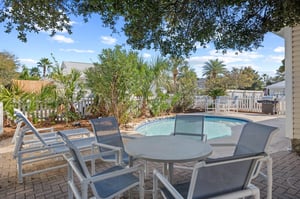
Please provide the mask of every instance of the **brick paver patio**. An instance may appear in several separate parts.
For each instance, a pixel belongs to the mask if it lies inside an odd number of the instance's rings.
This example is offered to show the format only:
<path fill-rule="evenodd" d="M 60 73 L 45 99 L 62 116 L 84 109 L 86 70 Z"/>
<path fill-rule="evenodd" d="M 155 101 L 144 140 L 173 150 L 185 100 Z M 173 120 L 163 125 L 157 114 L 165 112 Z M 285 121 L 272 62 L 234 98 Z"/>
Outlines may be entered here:
<path fill-rule="evenodd" d="M 35 199 L 45 198 L 54 199 L 67 198 L 67 185 L 66 181 L 67 177 L 67 168 L 60 169 L 49 172 L 34 175 L 25 178 L 24 183 L 21 184 L 17 183 L 16 161 L 12 157 L 11 151 L 9 152 L 0 154 L 0 199 L 7 199 L 18 198 Z M 286 151 L 283 151 L 272 154 L 273 160 L 273 199 L 295 199 L 300 198 L 300 157 L 294 153 Z M 254 184 L 260 188 L 262 198 L 266 198 L 266 180 L 260 176 L 254 180 Z M 191 172 L 180 169 L 175 169 L 175 174 L 174 181 L 182 181 L 190 177 Z M 158 163 L 148 163 L 150 173 L 146 178 L 146 189 L 151 189 L 152 183 L 151 172 L 154 167 L 159 169 L 163 166 Z M 45 161 L 36 165 L 27 165 L 26 167 L 33 168 L 37 166 L 46 166 L 54 162 L 49 161 Z M 98 161 L 97 164 L 98 167 L 103 168 L 111 166 L 111 164 Z M 151 192 L 146 192 L 146 198 L 152 198 Z"/>

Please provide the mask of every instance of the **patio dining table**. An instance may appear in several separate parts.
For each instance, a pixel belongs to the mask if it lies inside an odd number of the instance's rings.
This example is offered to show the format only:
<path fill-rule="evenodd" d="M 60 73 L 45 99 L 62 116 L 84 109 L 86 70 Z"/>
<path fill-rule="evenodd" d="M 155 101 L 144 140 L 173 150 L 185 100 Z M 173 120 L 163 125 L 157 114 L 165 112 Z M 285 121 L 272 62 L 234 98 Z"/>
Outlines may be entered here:
<path fill-rule="evenodd" d="M 151 161 L 160 162 L 164 163 L 164 175 L 169 178 L 170 182 L 172 182 L 173 170 L 173 163 L 188 162 L 197 160 L 197 161 L 206 159 L 212 152 L 212 147 L 208 144 L 203 142 L 199 139 L 195 139 L 195 137 L 191 136 L 169 136 L 146 136 L 130 140 L 125 145 L 125 151 L 129 154 L 131 158 L 140 159 Z"/>

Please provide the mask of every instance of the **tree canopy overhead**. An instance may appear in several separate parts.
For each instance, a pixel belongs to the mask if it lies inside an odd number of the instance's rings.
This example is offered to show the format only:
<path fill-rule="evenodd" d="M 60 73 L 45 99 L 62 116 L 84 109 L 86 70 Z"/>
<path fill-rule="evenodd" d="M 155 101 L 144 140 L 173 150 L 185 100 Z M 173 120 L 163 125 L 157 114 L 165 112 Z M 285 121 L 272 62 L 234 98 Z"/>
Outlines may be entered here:
<path fill-rule="evenodd" d="M 300 0 L 262 0 L 258 1 L 234 0 L 200 0 L 196 1 L 172 0 L 134 1 L 106 0 L 99 1 L 91 0 L 77 0 L 73 1 L 65 0 L 35 0 L 31 1 L 23 0 L 5 0 L 0 3 L 0 23 L 5 23 L 6 32 L 16 29 L 19 33 L 18 38 L 23 41 L 26 41 L 26 32 L 38 32 L 42 30 L 51 31 L 53 36 L 57 31 L 67 30 L 71 34 L 70 15 L 83 16 L 86 22 L 92 14 L 99 14 L 101 19 L 105 25 L 111 28 L 115 31 L 123 31 L 127 37 L 127 42 L 135 49 L 151 48 L 158 49 L 165 55 L 169 54 L 174 55 L 189 55 L 189 53 L 196 49 L 196 44 L 205 47 L 208 43 L 213 42 L 216 49 L 224 50 L 231 49 L 239 51 L 250 50 L 254 49 L 260 46 L 263 40 L 265 33 L 272 31 L 277 31 L 286 26 L 293 26 L 300 23 Z M 117 30 L 116 23 L 121 20 L 125 23 L 121 30 Z"/>

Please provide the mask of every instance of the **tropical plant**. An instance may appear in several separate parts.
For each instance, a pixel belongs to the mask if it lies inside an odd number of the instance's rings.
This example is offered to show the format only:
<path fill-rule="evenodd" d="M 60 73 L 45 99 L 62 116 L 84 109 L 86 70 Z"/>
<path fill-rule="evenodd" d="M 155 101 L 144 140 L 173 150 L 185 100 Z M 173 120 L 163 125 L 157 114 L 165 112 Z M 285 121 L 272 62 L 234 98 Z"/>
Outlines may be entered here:
<path fill-rule="evenodd" d="M 25 104 L 29 98 L 29 94 L 26 93 L 20 89 L 17 85 L 13 84 L 10 84 L 12 85 L 6 87 L 2 86 L 0 86 L 0 101 L 3 102 L 3 108 L 6 113 L 8 117 L 8 119 L 13 120 L 14 118 L 14 108 L 15 108 L 19 105 Z"/>
<path fill-rule="evenodd" d="M 171 102 L 169 102 L 170 96 L 169 94 L 164 92 L 160 89 L 156 89 L 156 95 L 154 99 L 152 101 L 151 99 L 150 107 L 150 111 L 153 116 L 158 116 L 164 113 L 168 112 L 168 110 L 171 110 Z"/>
<path fill-rule="evenodd" d="M 205 62 L 205 65 L 203 67 L 203 76 L 204 76 L 208 79 L 215 79 L 220 76 L 223 76 L 227 71 L 228 70 L 224 67 L 226 66 L 223 61 L 220 61 L 217 59 L 213 60 L 209 60 L 208 62 Z"/>
<path fill-rule="evenodd" d="M 37 67 L 42 68 L 42 76 L 44 79 L 47 75 L 47 71 L 48 73 L 52 67 L 53 69 L 53 65 L 51 61 L 47 58 L 41 58 L 39 62 L 37 62 Z"/>
<path fill-rule="evenodd" d="M 156 95 L 156 89 L 154 88 L 159 88 L 164 87 L 164 81 L 160 80 L 168 68 L 168 62 L 164 59 L 160 57 L 158 57 L 150 64 L 144 63 L 140 58 L 140 63 L 138 66 L 138 77 L 137 77 L 139 88 L 138 86 L 136 96 L 141 96 L 142 98 L 141 112 L 141 116 L 145 116 L 148 115 L 147 111 L 150 111 L 148 107 L 148 103 L 150 102 L 150 97 L 152 97 Z"/>
<path fill-rule="evenodd" d="M 239 77 L 240 81 L 239 88 L 237 89 L 250 90 L 262 90 L 263 85 L 263 81 L 262 81 L 260 76 L 257 71 L 248 66 L 249 67 L 243 67 L 239 70 L 241 70 L 241 73 Z"/>
<path fill-rule="evenodd" d="M 37 80 L 41 78 L 39 68 L 37 67 L 32 67 L 30 70 L 30 74 L 32 78 L 37 79 Z"/>
<path fill-rule="evenodd" d="M 16 71 L 19 67 L 19 63 L 14 55 L 7 52 L 0 52 L 0 85 L 2 85 L 6 86 L 10 84 L 12 79 L 17 78 L 18 75 Z"/>
<path fill-rule="evenodd" d="M 22 70 L 20 74 L 19 75 L 19 79 L 25 80 L 29 80 L 30 79 L 30 75 L 29 70 L 24 64 L 22 67 Z"/>
<path fill-rule="evenodd" d="M 188 65 L 183 66 L 179 67 L 179 73 L 177 83 L 177 88 L 172 100 L 173 110 L 177 112 L 183 112 L 190 108 L 193 105 L 196 93 L 198 92 L 197 75 Z"/>
<path fill-rule="evenodd" d="M 99 63 L 94 63 L 94 67 L 90 68 L 85 72 L 86 76 L 87 87 L 91 89 L 92 93 L 97 95 L 106 110 L 106 113 L 114 115 L 120 123 L 126 123 L 130 118 L 130 111 L 134 105 L 132 102 L 132 98 L 134 97 L 137 92 L 139 86 L 138 77 L 138 66 L 142 66 L 140 61 L 136 52 L 123 50 L 121 46 L 117 46 L 113 49 L 104 49 L 99 56 Z"/>
<path fill-rule="evenodd" d="M 19 79 L 24 80 L 36 80 L 40 79 L 39 72 L 37 75 L 34 71 L 34 69 L 38 69 L 35 67 L 31 69 L 28 69 L 24 64 L 22 67 L 22 70 L 19 75 Z"/>
<path fill-rule="evenodd" d="M 68 121 L 73 121 L 79 118 L 80 116 L 76 111 L 75 102 L 79 101 L 84 95 L 85 91 L 84 90 L 84 84 L 81 78 L 81 72 L 75 69 L 71 69 L 71 70 L 70 74 L 64 74 L 59 70 L 57 70 L 57 73 L 52 73 L 51 77 L 52 77 L 55 82 L 57 83 L 56 102 L 59 108 L 58 109 L 58 113 L 63 114 L 65 118 L 66 123 L 70 122 Z"/>
<path fill-rule="evenodd" d="M 213 88 L 209 90 L 208 91 L 208 95 L 210 96 L 215 100 L 217 96 L 222 96 L 226 95 L 226 90 L 223 88 Z"/>
<path fill-rule="evenodd" d="M 285 60 L 282 60 L 281 64 L 282 63 L 276 71 L 276 75 L 274 79 L 275 82 L 282 81 L 285 79 Z"/>

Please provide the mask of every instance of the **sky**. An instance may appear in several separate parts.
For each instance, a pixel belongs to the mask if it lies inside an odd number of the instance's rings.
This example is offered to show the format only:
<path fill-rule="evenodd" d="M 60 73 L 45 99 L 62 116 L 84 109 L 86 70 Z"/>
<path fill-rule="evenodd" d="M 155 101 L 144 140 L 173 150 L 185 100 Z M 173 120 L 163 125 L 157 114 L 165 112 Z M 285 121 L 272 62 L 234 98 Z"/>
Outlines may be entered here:
<path fill-rule="evenodd" d="M 132 49 L 126 43 L 126 37 L 122 34 L 113 34 L 111 29 L 103 27 L 99 17 L 93 16 L 88 23 L 84 23 L 82 18 L 72 18 L 72 35 L 62 31 L 51 38 L 49 33 L 43 31 L 39 33 L 27 33 L 27 43 L 18 40 L 16 30 L 8 34 L 4 32 L 4 24 L 0 23 L 0 52 L 6 51 L 16 56 L 21 64 L 31 68 L 37 66 L 37 62 L 42 58 L 48 58 L 52 61 L 51 53 L 60 65 L 63 61 L 84 62 L 89 63 L 98 62 L 98 56 L 103 49 L 112 48 L 116 45 L 123 45 L 125 49 Z M 213 45 L 208 45 L 207 48 L 199 47 L 196 52 L 191 55 L 187 60 L 189 64 L 195 71 L 198 77 L 202 77 L 203 66 L 208 60 L 216 59 L 223 61 L 229 71 L 234 67 L 238 68 L 250 66 L 261 75 L 266 74 L 272 77 L 276 75 L 276 71 L 284 58 L 284 39 L 273 33 L 267 33 L 264 38 L 263 47 L 249 52 L 238 53 L 238 55 L 233 51 L 229 51 L 225 54 L 216 51 Z M 149 50 L 137 51 L 141 57 L 150 62 L 160 55 L 159 51 Z"/>

